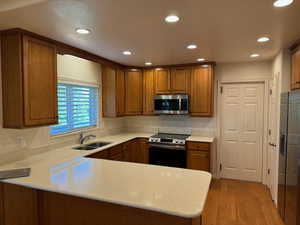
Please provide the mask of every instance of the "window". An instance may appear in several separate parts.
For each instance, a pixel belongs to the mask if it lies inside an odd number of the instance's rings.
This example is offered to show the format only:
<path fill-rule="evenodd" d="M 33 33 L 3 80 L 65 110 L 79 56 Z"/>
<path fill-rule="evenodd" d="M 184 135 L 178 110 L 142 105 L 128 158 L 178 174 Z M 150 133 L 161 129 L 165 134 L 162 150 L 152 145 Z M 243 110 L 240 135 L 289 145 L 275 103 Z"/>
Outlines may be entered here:
<path fill-rule="evenodd" d="M 63 83 L 59 83 L 57 88 L 58 102 L 58 111 L 59 123 L 58 125 L 50 126 L 50 135 L 56 135 L 73 131 L 83 128 L 97 126 L 98 118 L 98 88 L 94 87 L 87 86 L 75 85 Z"/>

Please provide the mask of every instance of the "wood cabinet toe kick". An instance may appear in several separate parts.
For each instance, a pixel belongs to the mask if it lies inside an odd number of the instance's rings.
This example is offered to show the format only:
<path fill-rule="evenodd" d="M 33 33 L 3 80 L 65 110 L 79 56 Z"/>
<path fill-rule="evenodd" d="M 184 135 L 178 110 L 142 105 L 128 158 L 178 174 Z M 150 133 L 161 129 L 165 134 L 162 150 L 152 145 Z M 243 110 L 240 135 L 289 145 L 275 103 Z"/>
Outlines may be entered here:
<path fill-rule="evenodd" d="M 201 217 L 191 218 L 186 218 L 148 210 L 110 203 L 62 194 L 29 188 L 13 184 L 3 183 L 0 182 L 0 225 L 56 225 L 60 224 L 69 225 L 84 225 L 88 224 L 101 225 L 105 224 L 110 225 L 171 225 L 201 225 Z"/>

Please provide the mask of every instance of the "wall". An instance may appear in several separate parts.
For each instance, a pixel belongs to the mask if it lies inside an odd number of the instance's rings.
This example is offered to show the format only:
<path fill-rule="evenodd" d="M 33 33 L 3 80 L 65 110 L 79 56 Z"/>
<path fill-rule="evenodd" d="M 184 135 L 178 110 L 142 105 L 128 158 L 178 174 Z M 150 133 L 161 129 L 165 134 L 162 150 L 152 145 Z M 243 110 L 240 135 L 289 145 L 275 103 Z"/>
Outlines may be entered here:
<path fill-rule="evenodd" d="M 218 64 L 216 67 L 216 79 L 220 81 L 248 81 L 259 80 L 270 79 L 272 75 L 272 62 L 270 61 L 254 61 L 252 62 L 234 63 L 230 63 Z"/>
<path fill-rule="evenodd" d="M 56 137 L 51 137 L 49 134 L 48 127 L 38 127 L 40 128 L 35 128 L 19 130 L 15 129 L 6 129 L 0 128 L 0 164 L 22 159 L 27 156 L 67 145 L 74 144 L 78 142 L 79 133 L 74 133 L 67 135 Z M 58 75 L 59 79 L 73 83 L 78 83 L 79 81 L 83 81 L 88 84 L 95 85 L 101 85 L 101 65 L 75 57 L 66 55 L 62 56 L 58 54 Z M 91 133 L 95 133 L 98 137 L 110 134 L 121 132 L 123 127 L 123 118 L 113 119 L 103 119 L 100 114 L 100 123 L 98 128 L 92 130 Z M 1 119 L 0 124 L 2 128 L 2 90 L 0 93 L 0 117 Z M 101 103 L 99 110 L 101 113 Z M 100 94 L 99 101 L 101 98 Z"/>

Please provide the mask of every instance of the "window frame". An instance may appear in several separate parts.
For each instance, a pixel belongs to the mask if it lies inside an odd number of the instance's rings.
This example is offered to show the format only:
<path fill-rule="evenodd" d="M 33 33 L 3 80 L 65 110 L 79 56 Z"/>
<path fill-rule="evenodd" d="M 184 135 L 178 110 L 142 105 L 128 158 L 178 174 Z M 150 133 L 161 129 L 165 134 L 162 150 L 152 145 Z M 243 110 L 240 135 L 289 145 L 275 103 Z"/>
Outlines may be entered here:
<path fill-rule="evenodd" d="M 77 81 L 78 80 L 63 79 L 59 79 L 57 82 L 57 86 L 61 83 L 68 85 L 73 85 L 89 87 L 97 88 L 97 108 L 98 106 L 97 113 L 98 113 L 97 117 L 97 121 L 96 125 L 89 126 L 71 130 L 64 132 L 56 134 L 51 134 L 51 129 L 49 125 L 48 130 L 48 134 L 49 134 L 51 139 L 54 138 L 72 135 L 82 133 L 80 132 L 93 131 L 99 129 L 100 125 L 101 115 L 101 111 L 100 113 L 101 108 L 100 103 L 101 105 L 101 97 L 100 93 L 101 93 L 100 86 L 101 85 L 92 83 Z M 50 126 L 52 126 L 59 125 L 57 124 L 53 125 Z M 58 105 L 57 108 L 58 110 Z"/>

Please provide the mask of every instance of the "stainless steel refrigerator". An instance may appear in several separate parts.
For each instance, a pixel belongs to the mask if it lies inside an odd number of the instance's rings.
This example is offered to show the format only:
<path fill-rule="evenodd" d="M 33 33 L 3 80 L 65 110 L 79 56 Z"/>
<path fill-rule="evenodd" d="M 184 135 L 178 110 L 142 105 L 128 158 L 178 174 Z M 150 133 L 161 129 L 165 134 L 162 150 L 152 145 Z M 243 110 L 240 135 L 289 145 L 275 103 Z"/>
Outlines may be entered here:
<path fill-rule="evenodd" d="M 287 93 L 283 93 L 281 96 L 280 125 L 280 138 L 279 159 L 278 182 L 278 209 L 280 214 L 286 225 L 300 225 L 300 207 L 299 203 L 300 187 L 300 182 L 299 178 L 300 172 L 299 167 L 300 169 L 300 91 L 294 91 Z"/>

